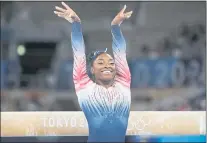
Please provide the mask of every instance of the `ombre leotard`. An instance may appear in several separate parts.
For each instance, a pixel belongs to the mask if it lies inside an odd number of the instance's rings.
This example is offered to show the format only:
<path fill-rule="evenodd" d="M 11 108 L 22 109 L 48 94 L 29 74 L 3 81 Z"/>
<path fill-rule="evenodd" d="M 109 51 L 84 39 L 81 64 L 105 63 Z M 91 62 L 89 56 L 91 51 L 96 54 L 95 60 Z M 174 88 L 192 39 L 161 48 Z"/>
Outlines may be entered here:
<path fill-rule="evenodd" d="M 72 22 L 72 31 L 71 36 L 72 46 L 74 57 L 73 78 L 76 92 L 80 106 L 84 113 L 87 120 L 89 129 L 89 133 L 88 142 L 124 142 L 127 128 L 130 109 L 131 99 L 130 85 L 131 81 L 131 77 L 129 69 L 126 58 L 126 44 L 119 25 L 112 25 L 111 29 L 113 40 L 112 47 L 115 60 L 115 64 L 117 72 L 115 79 L 114 85 L 108 88 L 106 88 L 95 83 L 88 77 L 86 68 L 86 64 L 85 47 L 83 38 L 82 34 L 81 23 L 79 22 Z"/>

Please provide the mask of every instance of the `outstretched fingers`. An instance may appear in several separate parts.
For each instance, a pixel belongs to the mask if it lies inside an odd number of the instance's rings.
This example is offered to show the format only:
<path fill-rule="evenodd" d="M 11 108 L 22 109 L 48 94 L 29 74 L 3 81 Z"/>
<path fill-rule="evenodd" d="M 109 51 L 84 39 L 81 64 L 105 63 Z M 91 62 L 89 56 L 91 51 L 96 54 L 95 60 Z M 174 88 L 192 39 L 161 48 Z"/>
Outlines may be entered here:
<path fill-rule="evenodd" d="M 134 11 L 131 11 L 126 13 L 123 15 L 127 18 L 130 18 L 133 12 Z"/>
<path fill-rule="evenodd" d="M 126 9 L 127 6 L 125 4 L 124 6 L 120 12 L 120 14 L 123 14 Z"/>
<path fill-rule="evenodd" d="M 126 12 L 125 15 L 130 15 L 134 12 L 132 11 L 128 12 Z"/>
<path fill-rule="evenodd" d="M 55 14 L 60 15 L 64 15 L 64 13 L 56 11 L 54 11 Z"/>
<path fill-rule="evenodd" d="M 61 4 L 68 10 L 72 10 L 68 5 L 63 2 Z"/>
<path fill-rule="evenodd" d="M 63 2 L 61 3 L 63 6 L 63 8 L 56 6 L 55 9 L 54 14 L 55 14 L 60 17 L 65 19 L 71 23 L 74 21 L 80 21 L 80 19 L 76 14 L 68 5 Z"/>
<path fill-rule="evenodd" d="M 57 10 L 64 13 L 66 10 L 57 6 L 55 6 L 56 10 Z"/>

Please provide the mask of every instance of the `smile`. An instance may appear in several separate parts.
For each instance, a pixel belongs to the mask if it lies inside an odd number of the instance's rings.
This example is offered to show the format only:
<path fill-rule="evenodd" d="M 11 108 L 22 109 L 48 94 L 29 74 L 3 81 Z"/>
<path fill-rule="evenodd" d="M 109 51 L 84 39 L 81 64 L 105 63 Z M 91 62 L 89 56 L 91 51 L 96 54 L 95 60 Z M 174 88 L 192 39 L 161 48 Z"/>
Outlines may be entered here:
<path fill-rule="evenodd" d="M 101 72 L 104 74 L 111 74 L 113 72 L 109 70 L 106 70 Z"/>

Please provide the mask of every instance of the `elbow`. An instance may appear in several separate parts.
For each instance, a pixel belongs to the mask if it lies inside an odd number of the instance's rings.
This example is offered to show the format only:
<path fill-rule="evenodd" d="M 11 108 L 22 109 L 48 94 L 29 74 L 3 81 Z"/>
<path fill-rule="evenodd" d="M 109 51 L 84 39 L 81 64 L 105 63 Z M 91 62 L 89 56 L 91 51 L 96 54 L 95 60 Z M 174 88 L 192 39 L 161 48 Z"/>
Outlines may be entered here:
<path fill-rule="evenodd" d="M 125 76 L 124 77 L 125 81 L 128 83 L 132 82 L 131 81 L 131 75 L 130 71 L 127 71 Z"/>
<path fill-rule="evenodd" d="M 128 80 L 126 81 L 130 83 L 131 81 L 131 73 L 129 71 L 129 74 L 126 79 Z"/>

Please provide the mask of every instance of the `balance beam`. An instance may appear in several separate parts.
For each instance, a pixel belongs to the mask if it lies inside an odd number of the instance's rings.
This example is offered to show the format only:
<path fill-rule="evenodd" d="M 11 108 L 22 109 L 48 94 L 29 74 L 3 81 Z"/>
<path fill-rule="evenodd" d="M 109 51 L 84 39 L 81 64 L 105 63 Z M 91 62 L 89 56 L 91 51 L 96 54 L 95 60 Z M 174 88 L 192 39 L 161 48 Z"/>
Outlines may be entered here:
<path fill-rule="evenodd" d="M 1 137 L 14 136 L 60 136 L 64 135 L 75 136 L 79 135 L 84 136 L 88 136 L 88 131 L 87 122 L 83 113 L 84 112 L 1 112 Z M 206 115 L 204 111 L 200 112 L 178 112 L 174 111 L 170 112 L 158 111 L 160 112 L 153 111 L 141 112 L 131 111 L 130 114 L 127 132 L 127 135 L 176 135 L 205 134 L 206 128 Z"/>

